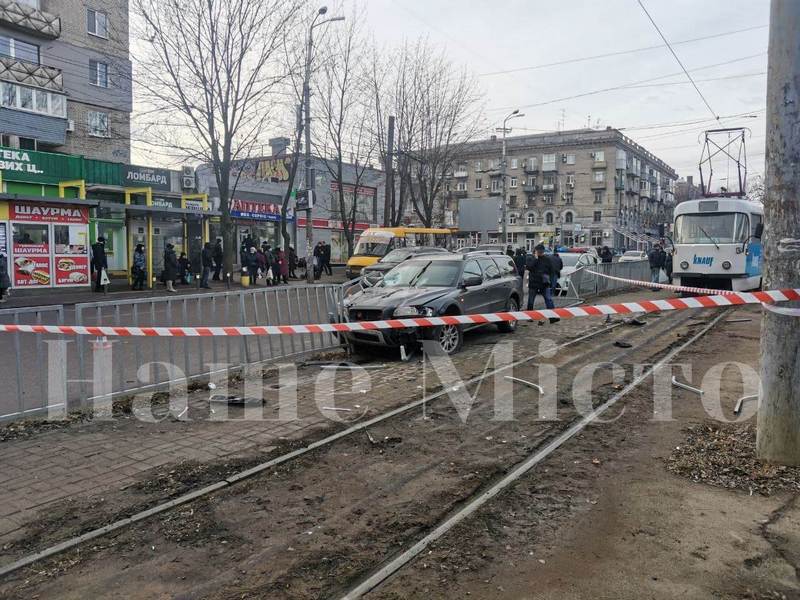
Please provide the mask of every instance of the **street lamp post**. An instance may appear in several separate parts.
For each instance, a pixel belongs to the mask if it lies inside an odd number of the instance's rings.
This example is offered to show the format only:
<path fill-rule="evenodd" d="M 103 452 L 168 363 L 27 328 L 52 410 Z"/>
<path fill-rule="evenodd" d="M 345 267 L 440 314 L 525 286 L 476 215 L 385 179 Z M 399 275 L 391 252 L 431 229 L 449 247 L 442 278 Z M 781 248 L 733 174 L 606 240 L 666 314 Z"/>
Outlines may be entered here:
<path fill-rule="evenodd" d="M 507 123 L 510 119 L 515 118 L 524 117 L 525 115 L 519 112 L 519 109 L 516 109 L 503 119 L 502 136 L 502 151 L 501 166 L 502 188 L 502 196 L 501 217 L 502 225 L 500 229 L 500 234 L 503 245 L 507 245 L 508 241 L 507 230 L 507 183 L 506 179 L 507 173 L 507 162 L 506 143 Z"/>
<path fill-rule="evenodd" d="M 306 190 L 312 193 L 308 194 L 309 201 L 306 220 L 306 283 L 314 283 L 313 254 L 313 226 L 312 213 L 315 182 L 315 175 L 312 167 L 311 148 L 311 129 L 310 83 L 313 43 L 313 28 L 336 21 L 342 21 L 346 18 L 342 16 L 334 17 L 317 22 L 318 17 L 327 14 L 327 6 L 322 6 L 312 21 L 308 32 L 307 51 L 303 89 L 303 102 L 305 109 L 305 182 Z"/>

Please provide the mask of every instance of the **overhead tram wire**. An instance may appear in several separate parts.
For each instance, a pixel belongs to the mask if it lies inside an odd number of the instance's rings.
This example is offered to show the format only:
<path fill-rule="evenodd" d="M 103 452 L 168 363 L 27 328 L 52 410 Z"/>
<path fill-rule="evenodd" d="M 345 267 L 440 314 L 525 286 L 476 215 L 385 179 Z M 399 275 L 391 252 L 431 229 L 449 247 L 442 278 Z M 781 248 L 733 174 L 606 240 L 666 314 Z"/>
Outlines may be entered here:
<path fill-rule="evenodd" d="M 485 77 L 497 75 L 511 74 L 520 72 L 570 64 L 629 54 L 663 48 L 665 45 L 654 45 L 650 46 L 618 51 L 613 52 L 570 59 L 566 59 L 559 61 L 504 70 L 482 73 L 478 74 L 477 77 Z M 676 45 L 687 44 L 756 30 L 768 28 L 768 24 L 741 29 L 728 31 L 701 37 L 679 41 L 673 44 Z"/>
<path fill-rule="evenodd" d="M 637 0 L 639 5 L 646 15 L 666 45 L 670 52 L 681 67 L 684 73 L 691 83 L 705 104 L 708 109 L 714 116 L 719 121 L 719 115 L 714 111 L 705 97 L 672 47 L 650 14 L 645 7 L 641 0 Z"/>

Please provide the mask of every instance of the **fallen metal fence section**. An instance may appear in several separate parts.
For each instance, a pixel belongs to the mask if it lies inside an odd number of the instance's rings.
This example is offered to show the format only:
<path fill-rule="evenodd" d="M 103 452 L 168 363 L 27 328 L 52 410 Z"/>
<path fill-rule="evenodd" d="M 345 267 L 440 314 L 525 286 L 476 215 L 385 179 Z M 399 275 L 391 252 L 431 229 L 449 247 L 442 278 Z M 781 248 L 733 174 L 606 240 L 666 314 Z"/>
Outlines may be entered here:
<path fill-rule="evenodd" d="M 23 335 L 16 333 L 7 336 L 3 341 L 2 361 L 0 359 L 0 380 L 4 383 L 0 388 L 0 421 L 15 419 L 25 416 L 32 416 L 48 410 L 47 376 L 47 340 L 65 339 L 63 335 Z M 9 309 L 0 309 L 0 324 L 47 324 L 51 323 L 64 324 L 64 307 L 59 305 Z"/>
<path fill-rule="evenodd" d="M 341 301 L 340 285 L 300 285 L 260 288 L 212 294 L 201 294 L 75 304 L 75 324 L 84 326 L 105 325 L 143 327 L 178 325 L 190 327 L 281 325 L 326 322 L 330 313 L 335 313 Z M 117 394 L 148 390 L 175 381 L 182 381 L 252 364 L 273 361 L 336 347 L 339 343 L 331 333 L 318 333 L 275 339 L 232 337 L 126 337 L 100 342 L 110 346 L 113 358 L 112 393 Z M 86 336 L 77 336 L 77 365 L 81 399 L 89 399 L 94 367 L 92 348 L 98 341 Z"/>
<path fill-rule="evenodd" d="M 634 280 L 646 281 L 650 279 L 650 272 L 648 260 L 641 261 L 602 263 L 580 268 L 571 274 L 569 278 L 569 292 L 580 298 L 586 298 L 592 296 L 632 288 L 631 284 L 612 280 L 594 275 L 589 270 L 604 274 Z"/>

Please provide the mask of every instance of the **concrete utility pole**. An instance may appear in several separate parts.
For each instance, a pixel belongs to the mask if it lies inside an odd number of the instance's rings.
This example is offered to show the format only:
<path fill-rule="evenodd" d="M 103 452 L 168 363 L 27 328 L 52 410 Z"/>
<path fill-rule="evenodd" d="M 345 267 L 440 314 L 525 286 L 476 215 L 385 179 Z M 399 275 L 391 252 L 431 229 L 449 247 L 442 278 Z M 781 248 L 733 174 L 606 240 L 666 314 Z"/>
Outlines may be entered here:
<path fill-rule="evenodd" d="M 310 82 L 313 47 L 313 32 L 314 28 L 330 22 L 345 20 L 343 16 L 334 17 L 317 22 L 318 17 L 327 14 L 327 6 L 322 6 L 310 25 L 308 33 L 303 92 L 303 100 L 305 108 L 305 176 L 306 189 L 312 193 L 308 196 L 316 200 L 314 192 L 315 186 L 315 175 L 312 167 L 311 148 L 311 130 Z M 313 234 L 312 203 L 310 199 L 306 219 L 306 283 L 314 283 L 313 254 Z"/>
<path fill-rule="evenodd" d="M 768 59 L 766 167 L 766 191 L 764 205 L 764 289 L 799 288 L 800 286 L 800 138 L 800 3 L 795 0 L 772 0 L 771 7 Z M 761 335 L 761 392 L 757 426 L 757 453 L 761 460 L 788 465 L 800 465 L 800 318 L 764 311 Z"/>
<path fill-rule="evenodd" d="M 519 113 L 519 109 L 516 109 L 506 117 L 503 122 L 502 133 L 501 169 L 502 185 L 502 197 L 501 216 L 500 239 L 502 244 L 508 244 L 507 235 L 507 163 L 506 143 L 507 123 L 512 118 L 524 117 L 524 114 Z"/>
<path fill-rule="evenodd" d="M 395 116 L 388 116 L 388 123 L 387 146 L 385 165 L 384 169 L 385 173 L 385 196 L 383 225 L 387 228 L 391 223 L 391 212 L 393 205 L 393 191 L 394 187 L 393 174 L 393 154 L 394 140 Z"/>

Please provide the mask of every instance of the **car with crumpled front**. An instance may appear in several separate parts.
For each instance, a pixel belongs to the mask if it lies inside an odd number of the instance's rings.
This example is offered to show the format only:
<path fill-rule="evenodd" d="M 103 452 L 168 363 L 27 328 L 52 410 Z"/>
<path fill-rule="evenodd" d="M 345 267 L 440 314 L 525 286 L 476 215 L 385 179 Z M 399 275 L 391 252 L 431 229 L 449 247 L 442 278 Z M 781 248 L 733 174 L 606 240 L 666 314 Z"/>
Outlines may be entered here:
<path fill-rule="evenodd" d="M 421 256 L 406 260 L 392 269 L 375 285 L 347 296 L 344 301 L 344 318 L 349 321 L 373 321 L 400 318 L 475 314 L 519 310 L 523 297 L 522 279 L 518 276 L 513 262 L 508 256 L 483 252 L 465 254 L 445 253 Z M 458 325 L 442 325 L 433 327 L 415 327 L 354 331 L 343 334 L 345 341 L 359 351 L 369 346 L 405 347 L 411 351 L 424 340 L 434 340 L 445 354 L 452 354 L 459 351 L 463 345 L 465 331 L 476 326 Z M 497 323 L 497 327 L 504 332 L 513 332 L 518 324 L 514 321 Z"/>

